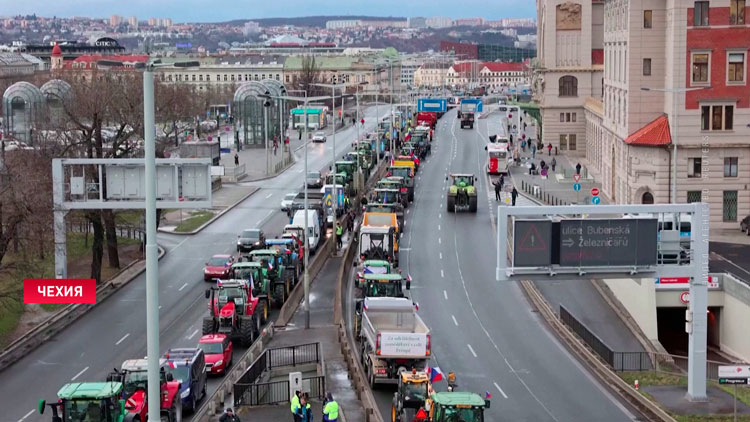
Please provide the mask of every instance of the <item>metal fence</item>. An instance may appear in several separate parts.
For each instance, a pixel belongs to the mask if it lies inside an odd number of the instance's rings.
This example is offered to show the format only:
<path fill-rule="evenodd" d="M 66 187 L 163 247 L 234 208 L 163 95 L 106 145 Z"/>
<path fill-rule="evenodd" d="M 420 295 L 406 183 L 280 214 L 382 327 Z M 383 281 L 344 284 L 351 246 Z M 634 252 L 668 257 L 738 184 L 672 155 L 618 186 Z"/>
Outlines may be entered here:
<path fill-rule="evenodd" d="M 235 384 L 234 389 L 234 407 L 247 406 L 274 405 L 276 404 L 289 403 L 290 399 L 290 392 L 289 381 L 288 380 L 272 382 L 248 384 Z M 325 376 L 316 376 L 302 379 L 302 390 L 309 395 L 310 398 L 319 399 L 323 399 L 325 392 Z"/>
<path fill-rule="evenodd" d="M 614 352 L 597 336 L 568 312 L 564 306 L 560 305 L 560 315 L 561 321 L 567 325 L 587 344 L 592 348 L 592 350 L 611 366 L 613 366 L 614 360 Z"/>
<path fill-rule="evenodd" d="M 127 238 L 139 240 L 143 243 L 145 240 L 145 231 L 139 227 L 127 225 L 117 225 L 115 228 L 116 236 L 123 238 Z M 93 233 L 93 225 L 91 222 L 82 220 L 71 220 L 67 222 L 67 228 L 69 232 L 80 233 Z"/>
<path fill-rule="evenodd" d="M 292 366 L 309 363 L 315 363 L 319 362 L 319 357 L 320 353 L 319 346 L 319 342 L 272 349 L 267 350 L 265 354 L 268 354 L 268 365 L 267 369 L 283 366 Z"/>

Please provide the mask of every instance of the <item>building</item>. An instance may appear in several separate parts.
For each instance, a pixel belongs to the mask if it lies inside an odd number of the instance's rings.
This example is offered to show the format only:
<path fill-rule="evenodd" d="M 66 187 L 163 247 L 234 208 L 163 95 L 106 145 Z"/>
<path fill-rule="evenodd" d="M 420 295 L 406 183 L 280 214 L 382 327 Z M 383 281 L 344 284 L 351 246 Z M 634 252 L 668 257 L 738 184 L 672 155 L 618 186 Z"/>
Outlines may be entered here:
<path fill-rule="evenodd" d="M 408 18 L 408 26 L 409 28 L 422 29 L 427 27 L 426 20 L 424 17 L 410 17 L 412 18 Z"/>
<path fill-rule="evenodd" d="M 405 19 L 401 20 L 397 20 L 372 20 L 362 21 L 362 26 L 373 29 L 380 28 L 408 28 L 408 21 Z"/>
<path fill-rule="evenodd" d="M 162 82 L 188 85 L 199 91 L 220 88 L 228 88 L 245 82 L 266 80 L 270 79 L 281 82 L 284 71 L 284 56 L 250 56 L 248 57 L 239 57 L 207 58 L 201 59 L 198 67 L 187 68 L 173 67 L 159 67 L 157 76 Z M 162 62 L 169 63 L 173 60 L 178 61 L 180 59 L 163 58 Z"/>
<path fill-rule="evenodd" d="M 137 17 L 136 16 L 132 16 L 128 18 L 128 25 L 133 29 L 138 29 L 139 25 L 139 22 Z"/>
<path fill-rule="evenodd" d="M 526 85 L 530 83 L 530 79 L 528 75 L 525 71 L 523 63 L 516 63 L 491 62 L 484 63 L 479 72 L 479 80 L 481 85 L 486 87 L 490 90 L 494 91 L 504 87 Z"/>
<path fill-rule="evenodd" d="M 435 29 L 451 27 L 452 23 L 452 19 L 448 17 L 429 17 L 431 18 L 426 18 L 425 23 L 428 28 L 437 28 Z"/>
<path fill-rule="evenodd" d="M 448 63 L 444 63 L 439 62 L 435 63 L 426 63 L 419 67 L 414 73 L 413 79 L 415 87 L 426 88 L 438 88 L 446 86 L 446 80 L 448 69 L 452 66 Z"/>
<path fill-rule="evenodd" d="M 352 56 L 315 56 L 315 66 L 318 70 L 317 80 L 321 83 L 366 83 L 359 91 L 363 93 L 376 91 L 374 89 L 387 90 L 390 83 L 389 72 L 391 67 L 384 67 L 376 65 L 372 58 Z M 283 69 L 283 83 L 288 87 L 294 86 L 301 77 L 303 66 L 303 56 L 291 56 L 286 58 Z M 396 64 L 393 68 L 393 78 L 394 90 L 399 90 L 400 70 Z"/>
<path fill-rule="evenodd" d="M 482 26 L 484 22 L 482 18 L 461 18 L 453 20 L 453 26 Z"/>
<path fill-rule="evenodd" d="M 440 41 L 440 51 L 453 54 L 460 60 L 500 61 L 507 62 L 521 62 L 528 59 L 536 57 L 537 53 L 535 49 L 526 49 L 499 45 L 483 44 L 475 44 L 447 41 Z"/>
<path fill-rule="evenodd" d="M 37 64 L 29 60 L 19 53 L 5 52 L 0 52 L 0 78 L 10 78 L 22 76 L 33 75 L 37 69 Z"/>
<path fill-rule="evenodd" d="M 465 61 L 461 62 L 458 62 L 449 67 L 446 73 L 446 85 L 450 87 L 463 88 L 472 88 L 481 85 L 480 82 L 479 72 L 483 68 L 484 63 L 477 61 Z"/>
<path fill-rule="evenodd" d="M 568 0 L 537 0 L 538 22 L 538 32 L 537 49 L 538 57 L 534 71 L 533 89 L 534 99 L 539 105 L 541 114 L 541 139 L 545 145 L 550 144 L 567 153 L 582 155 L 586 152 L 586 132 L 584 110 L 584 105 L 588 96 L 600 101 L 602 96 L 604 75 L 603 48 L 604 2 L 597 0 L 575 3 Z"/>
<path fill-rule="evenodd" d="M 260 26 L 258 22 L 250 21 L 249 21 L 244 24 L 243 29 L 243 33 L 245 37 L 248 37 L 252 35 L 258 34 L 260 31 Z"/>
<path fill-rule="evenodd" d="M 450 53 L 454 54 L 458 59 L 463 60 L 478 60 L 478 46 L 475 44 L 462 43 L 458 42 L 444 41 L 440 40 L 440 52 Z"/>
<path fill-rule="evenodd" d="M 750 28 L 746 23 L 750 13 L 743 0 L 694 1 L 682 0 L 654 0 L 647 2 L 628 2 L 624 0 L 605 0 L 604 42 L 605 69 L 603 104 L 590 100 L 586 108 L 586 156 L 593 170 L 602 178 L 602 192 L 617 203 L 707 202 L 710 206 L 710 223 L 712 228 L 737 228 L 739 220 L 750 213 L 750 192 L 746 189 L 750 169 L 750 90 L 747 60 L 750 47 Z M 672 155 L 676 143 L 677 197 L 672 198 Z"/>
<path fill-rule="evenodd" d="M 70 60 L 83 55 L 122 55 L 125 51 L 125 47 L 119 45 L 117 40 L 106 37 L 97 39 L 94 43 L 81 43 L 74 41 L 64 41 L 60 40 L 56 42 L 48 44 L 27 45 L 22 48 L 23 52 L 37 57 L 49 63 L 54 46 L 57 45 L 62 55 L 65 60 Z"/>
<path fill-rule="evenodd" d="M 326 22 L 326 29 L 340 29 L 353 28 L 362 26 L 362 20 L 331 20 Z"/>
<path fill-rule="evenodd" d="M 118 15 L 111 15 L 109 21 L 109 25 L 114 28 L 118 27 L 119 26 L 123 23 L 123 17 Z"/>
<path fill-rule="evenodd" d="M 424 60 L 422 59 L 405 59 L 401 64 L 400 81 L 403 87 L 410 87 L 415 86 L 414 79 L 414 74 L 417 69 L 423 64 Z"/>
<path fill-rule="evenodd" d="M 536 27 L 537 23 L 535 19 L 531 18 L 505 18 L 500 20 L 501 26 L 504 27 L 514 27 L 516 28 L 521 27 L 528 28 L 532 28 Z"/>

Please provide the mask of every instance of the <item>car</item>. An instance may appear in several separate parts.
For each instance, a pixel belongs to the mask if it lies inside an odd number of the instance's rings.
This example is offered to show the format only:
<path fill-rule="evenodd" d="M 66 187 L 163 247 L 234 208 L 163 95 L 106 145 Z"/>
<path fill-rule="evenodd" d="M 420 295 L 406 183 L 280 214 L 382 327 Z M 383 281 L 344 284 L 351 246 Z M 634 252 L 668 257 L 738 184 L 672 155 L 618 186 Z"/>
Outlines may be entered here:
<path fill-rule="evenodd" d="M 325 143 L 327 140 L 327 138 L 324 132 L 320 131 L 314 134 L 312 138 L 312 142 L 316 143 L 321 142 Z"/>
<path fill-rule="evenodd" d="M 198 346 L 205 353 L 206 369 L 212 375 L 225 374 L 227 369 L 230 367 L 233 361 L 233 345 L 230 338 L 225 334 L 208 334 L 202 336 L 199 341 Z"/>
<path fill-rule="evenodd" d="M 310 188 L 322 188 L 324 179 L 320 172 L 316 171 L 308 172 L 306 176 L 306 186 Z"/>
<path fill-rule="evenodd" d="M 740 225 L 741 231 L 745 232 L 749 237 L 750 235 L 750 215 L 748 215 L 742 219 L 740 223 Z"/>
<path fill-rule="evenodd" d="M 263 231 L 258 229 L 246 229 L 241 232 L 238 236 L 237 245 L 237 249 L 239 253 L 246 252 L 250 252 L 256 249 L 263 249 L 265 246 L 265 237 Z"/>
<path fill-rule="evenodd" d="M 226 279 L 229 277 L 231 266 L 234 262 L 234 257 L 231 255 L 221 254 L 223 255 L 215 255 L 205 264 L 204 271 L 204 281 L 212 281 L 220 279 Z"/>
<path fill-rule="evenodd" d="M 167 351 L 160 361 L 160 365 L 180 383 L 180 397 L 182 401 L 182 408 L 190 412 L 194 412 L 199 407 L 198 402 L 202 400 L 206 395 L 207 379 L 205 353 L 199 348 L 175 348 Z"/>
<path fill-rule="evenodd" d="M 284 197 L 284 198 L 281 202 L 281 210 L 283 211 L 287 211 L 293 202 L 297 195 L 297 193 L 287 193 Z"/>

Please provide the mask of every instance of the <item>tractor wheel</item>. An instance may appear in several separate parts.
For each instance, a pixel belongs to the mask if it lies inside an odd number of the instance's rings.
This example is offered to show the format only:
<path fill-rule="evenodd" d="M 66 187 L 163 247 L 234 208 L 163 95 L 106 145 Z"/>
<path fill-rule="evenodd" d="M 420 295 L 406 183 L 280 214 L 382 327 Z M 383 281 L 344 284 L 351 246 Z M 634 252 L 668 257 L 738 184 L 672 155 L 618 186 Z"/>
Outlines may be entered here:
<path fill-rule="evenodd" d="M 276 284 L 274 288 L 275 292 L 274 296 L 275 300 L 274 300 L 278 308 L 282 307 L 286 299 L 285 289 L 285 285 L 281 284 Z"/>
<path fill-rule="evenodd" d="M 469 211 L 475 213 L 477 212 L 477 208 L 478 198 L 477 196 L 473 196 L 469 197 Z"/>
<path fill-rule="evenodd" d="M 456 197 L 454 196 L 450 196 L 450 194 L 447 198 L 447 211 L 450 212 L 455 212 L 455 203 Z"/>
<path fill-rule="evenodd" d="M 414 190 L 412 189 L 410 189 L 408 195 L 408 200 L 411 202 L 415 201 L 414 200 Z"/>
<path fill-rule="evenodd" d="M 260 337 L 262 329 L 262 324 L 259 318 L 253 318 L 254 322 L 255 333 L 254 338 L 256 339 Z"/>
<path fill-rule="evenodd" d="M 208 334 L 212 334 L 215 330 L 214 318 L 207 317 L 203 318 L 202 329 L 202 334 L 204 335 Z"/>
<path fill-rule="evenodd" d="M 240 341 L 243 347 L 249 347 L 253 342 L 254 338 L 255 322 L 255 318 L 251 317 L 241 317 L 240 324 Z"/>

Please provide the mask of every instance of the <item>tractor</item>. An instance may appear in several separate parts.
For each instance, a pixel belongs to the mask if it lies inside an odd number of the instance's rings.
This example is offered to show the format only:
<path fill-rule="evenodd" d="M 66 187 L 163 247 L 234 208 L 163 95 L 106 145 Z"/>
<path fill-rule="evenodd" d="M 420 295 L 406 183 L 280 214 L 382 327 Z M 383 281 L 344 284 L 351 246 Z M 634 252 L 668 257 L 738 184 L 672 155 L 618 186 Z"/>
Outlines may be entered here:
<path fill-rule="evenodd" d="M 43 398 L 38 401 L 37 411 L 42 415 L 46 407 L 52 408 L 52 422 L 75 422 L 83 420 L 95 422 L 125 422 L 137 420 L 135 414 L 127 412 L 125 400 L 121 398 L 124 385 L 120 382 L 77 382 L 65 384 L 57 393 L 58 399 L 55 403 L 48 403 Z"/>
<path fill-rule="evenodd" d="M 202 335 L 220 333 L 230 336 L 233 340 L 238 339 L 243 346 L 250 346 L 254 340 L 260 333 L 262 322 L 262 316 L 266 314 L 264 308 L 267 303 L 253 296 L 249 281 L 245 280 L 218 281 L 217 286 L 206 290 L 205 295 L 209 302 L 210 316 L 203 318 Z"/>
<path fill-rule="evenodd" d="M 257 262 L 261 264 L 261 269 L 268 281 L 265 289 L 261 291 L 268 295 L 270 302 L 275 303 L 278 308 L 282 307 L 286 299 L 290 294 L 294 281 L 293 272 L 287 270 L 284 264 L 284 254 L 275 249 L 254 250 L 250 255 L 251 262 Z"/>
<path fill-rule="evenodd" d="M 476 188 L 473 183 L 478 180 L 473 174 L 451 174 L 450 176 L 453 180 L 452 184 L 449 188 L 447 199 L 447 212 L 467 211 L 477 213 L 477 200 L 478 200 Z M 447 176 L 445 180 L 450 180 Z"/>
<path fill-rule="evenodd" d="M 232 277 L 236 280 L 247 281 L 251 289 L 251 293 L 252 297 L 257 298 L 262 305 L 258 314 L 261 319 L 261 324 L 265 324 L 268 318 L 268 312 L 270 308 L 270 303 L 267 295 L 269 282 L 265 271 L 263 271 L 262 264 L 258 262 L 250 262 L 247 257 L 244 261 L 237 262 L 232 265 Z"/>
<path fill-rule="evenodd" d="M 424 372 L 413 369 L 412 372 L 401 372 L 398 381 L 397 391 L 394 394 L 392 405 L 391 422 L 412 422 L 416 414 L 424 405 L 429 396 L 431 389 L 428 375 Z"/>
<path fill-rule="evenodd" d="M 125 408 L 132 416 L 132 420 L 146 422 L 149 411 L 147 389 L 147 358 L 141 359 L 130 359 L 123 362 L 120 370 L 116 369 L 107 376 L 107 382 L 113 382 L 122 383 L 123 387 L 121 397 L 125 402 Z M 162 421 L 177 422 L 182 421 L 182 401 L 179 394 L 180 382 L 174 379 L 172 374 L 166 372 L 163 365 L 160 369 L 160 416 Z"/>
<path fill-rule="evenodd" d="M 297 285 L 302 273 L 302 260 L 300 256 L 298 243 L 293 238 L 283 238 L 281 239 L 270 239 L 266 241 L 267 248 L 279 251 L 282 264 L 287 275 L 291 274 L 292 286 Z"/>
<path fill-rule="evenodd" d="M 404 279 L 399 270 L 398 273 L 379 274 L 371 273 L 364 274 L 360 292 L 361 296 L 355 301 L 355 333 L 359 334 L 361 329 L 362 311 L 364 299 L 371 297 L 392 297 L 401 298 L 405 297 L 404 288 L 408 291 L 411 287 L 411 276 Z"/>
<path fill-rule="evenodd" d="M 490 408 L 490 401 L 487 399 L 482 399 L 478 394 L 467 392 L 459 392 L 451 391 L 447 392 L 438 392 L 431 394 L 429 401 L 429 417 L 424 409 L 420 409 L 413 421 L 446 422 L 460 421 L 467 422 L 482 422 L 486 420 L 484 416 L 484 410 Z"/>
<path fill-rule="evenodd" d="M 378 181 L 376 185 L 376 189 L 389 189 L 396 190 L 400 193 L 399 197 L 399 201 L 403 206 L 404 208 L 408 208 L 409 204 L 408 193 L 408 188 L 403 177 L 393 176 L 388 176 L 390 177 L 383 178 Z"/>

